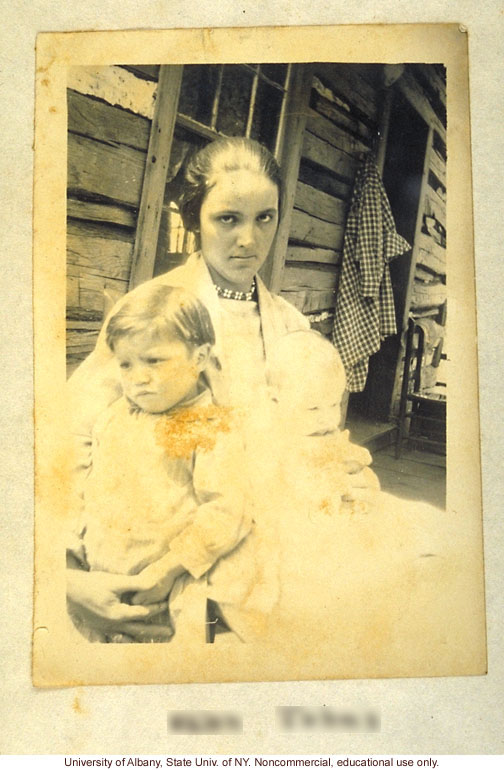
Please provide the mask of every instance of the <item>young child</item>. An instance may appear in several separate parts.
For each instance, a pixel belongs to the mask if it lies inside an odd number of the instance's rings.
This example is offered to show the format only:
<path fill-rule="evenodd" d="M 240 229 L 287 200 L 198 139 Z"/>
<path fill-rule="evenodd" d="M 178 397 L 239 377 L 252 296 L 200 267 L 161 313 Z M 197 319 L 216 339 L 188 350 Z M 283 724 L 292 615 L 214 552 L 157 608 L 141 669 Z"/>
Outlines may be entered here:
<path fill-rule="evenodd" d="M 280 576 L 280 600 L 269 619 L 272 637 L 280 642 L 286 633 L 323 648 L 337 650 L 342 662 L 347 655 L 349 667 L 361 653 L 379 659 L 395 649 L 401 658 L 414 660 L 422 651 L 426 632 L 436 642 L 444 638 L 451 602 L 463 594 L 456 546 L 460 535 L 459 522 L 441 510 L 420 502 L 404 500 L 380 491 L 378 482 L 369 466 L 362 471 L 367 479 L 361 500 L 346 502 L 345 476 L 354 462 L 363 466 L 372 460 L 367 450 L 350 443 L 348 431 L 340 432 L 340 404 L 345 381 L 343 368 L 336 349 L 325 339 L 311 330 L 290 333 L 281 340 L 271 361 L 271 378 L 276 391 L 278 464 L 274 475 L 279 481 L 268 494 L 277 511 Z M 451 593 L 440 595 L 439 585 L 449 586 Z"/>
<path fill-rule="evenodd" d="M 143 291 L 137 291 L 107 323 L 106 339 L 120 373 L 123 395 L 104 411 L 95 425 L 88 473 L 80 491 L 81 507 L 76 541 L 69 549 L 69 565 L 123 575 L 145 575 L 145 590 L 152 588 L 151 602 L 168 595 L 176 583 L 179 589 L 204 575 L 220 557 L 234 548 L 250 530 L 251 524 L 240 452 L 240 439 L 232 425 L 230 409 L 214 406 L 203 374 L 216 338 L 209 315 L 202 302 L 185 290 L 166 286 L 147 285 Z M 123 634 L 108 635 L 91 630 L 77 608 L 69 603 L 69 611 L 76 627 L 91 641 L 136 641 Z M 169 623 L 167 613 L 157 623 Z M 200 617 L 203 633 L 205 616 Z"/>
<path fill-rule="evenodd" d="M 279 341 L 271 361 L 270 375 L 273 397 L 277 404 L 277 417 L 278 445 L 282 447 L 280 459 L 286 473 L 292 473 L 294 482 L 304 500 L 307 490 L 310 502 L 306 501 L 311 519 L 315 514 L 313 503 L 319 499 L 318 512 L 327 517 L 341 511 L 365 513 L 369 511 L 379 489 L 378 479 L 369 467 L 373 459 L 368 450 L 349 441 L 349 431 L 340 431 L 341 405 L 345 389 L 345 372 L 339 355 L 330 342 L 314 331 L 301 330 L 286 335 Z M 349 476 L 357 472 L 362 475 L 362 496 L 358 498 L 358 486 L 349 483 Z M 310 476 L 310 483 L 306 484 L 306 470 Z"/>

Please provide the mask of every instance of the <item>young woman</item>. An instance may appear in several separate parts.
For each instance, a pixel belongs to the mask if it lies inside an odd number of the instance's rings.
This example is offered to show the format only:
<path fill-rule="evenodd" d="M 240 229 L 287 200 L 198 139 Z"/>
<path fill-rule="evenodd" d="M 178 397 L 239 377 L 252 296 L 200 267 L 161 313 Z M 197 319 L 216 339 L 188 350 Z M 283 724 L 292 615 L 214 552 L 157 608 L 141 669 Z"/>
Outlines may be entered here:
<path fill-rule="evenodd" d="M 234 137 L 216 140 L 198 152 L 188 164 L 179 205 L 185 227 L 196 234 L 199 251 L 191 255 L 184 265 L 156 278 L 151 282 L 185 288 L 195 294 L 208 309 L 215 331 L 215 354 L 205 371 L 215 401 L 220 404 L 239 408 L 243 415 L 243 429 L 246 433 L 268 408 L 268 359 L 278 340 L 289 332 L 309 328 L 309 321 L 286 301 L 268 291 L 258 274 L 268 255 L 276 232 L 281 211 L 281 184 L 279 168 L 270 152 L 253 140 Z M 77 438 L 79 456 L 77 462 L 83 472 L 89 464 L 90 435 L 98 415 L 121 395 L 121 386 L 112 355 L 102 330 L 94 351 L 69 379 L 70 412 L 73 420 L 72 432 Z M 138 580 L 100 573 L 100 577 L 80 573 L 69 588 L 70 598 L 96 620 L 96 626 L 130 634 L 132 623 L 141 618 L 142 634 L 151 635 L 144 618 L 153 614 L 152 608 L 120 604 L 121 593 L 138 589 Z M 361 467 L 349 462 L 349 484 L 356 498 L 366 496 L 370 480 Z M 117 303 L 111 313 L 116 313 L 138 288 Z M 158 628 L 151 633 L 159 637 Z"/>

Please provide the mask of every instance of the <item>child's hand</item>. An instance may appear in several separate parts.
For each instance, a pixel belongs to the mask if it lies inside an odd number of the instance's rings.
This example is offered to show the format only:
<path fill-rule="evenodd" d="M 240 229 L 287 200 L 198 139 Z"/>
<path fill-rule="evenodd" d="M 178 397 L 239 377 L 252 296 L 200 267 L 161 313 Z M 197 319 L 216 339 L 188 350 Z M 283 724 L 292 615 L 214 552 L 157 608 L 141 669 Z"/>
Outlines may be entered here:
<path fill-rule="evenodd" d="M 177 577 L 185 571 L 184 567 L 178 563 L 178 559 L 169 552 L 168 553 L 142 570 L 137 577 L 140 590 L 132 597 L 131 601 L 133 605 L 148 605 L 163 601 L 169 594 Z"/>

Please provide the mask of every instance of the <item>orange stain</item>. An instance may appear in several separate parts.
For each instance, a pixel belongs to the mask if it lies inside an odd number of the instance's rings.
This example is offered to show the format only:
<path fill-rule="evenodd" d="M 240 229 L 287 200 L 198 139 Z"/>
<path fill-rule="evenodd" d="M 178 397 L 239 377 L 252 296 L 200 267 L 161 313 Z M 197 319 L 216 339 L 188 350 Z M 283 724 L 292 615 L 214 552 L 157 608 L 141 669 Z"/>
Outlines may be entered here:
<path fill-rule="evenodd" d="M 203 451 L 211 451 L 214 447 L 219 433 L 231 431 L 229 415 L 231 409 L 213 405 L 183 410 L 171 414 L 164 419 L 159 421 L 156 427 L 156 439 L 158 444 L 165 448 L 170 457 L 179 458 L 189 458 L 196 449 Z"/>

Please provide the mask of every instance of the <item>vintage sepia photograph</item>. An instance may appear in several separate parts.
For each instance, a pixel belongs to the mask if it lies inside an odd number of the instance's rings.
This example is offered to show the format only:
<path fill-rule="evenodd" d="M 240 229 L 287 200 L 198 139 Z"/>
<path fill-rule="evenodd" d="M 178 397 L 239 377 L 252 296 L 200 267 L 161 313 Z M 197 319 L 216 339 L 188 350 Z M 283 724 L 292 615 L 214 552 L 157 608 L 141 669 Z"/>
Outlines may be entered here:
<path fill-rule="evenodd" d="M 75 46 L 58 34 L 39 37 L 35 215 L 42 227 L 35 249 L 37 477 L 34 682 L 39 685 L 320 679 L 481 674 L 486 670 L 485 647 L 473 269 L 468 139 L 462 125 L 468 118 L 465 48 L 455 24 L 426 29 L 418 25 L 407 43 L 402 35 L 375 42 L 371 33 L 361 58 L 328 56 L 319 30 L 249 31 L 228 30 L 235 57 L 221 55 L 218 36 L 186 31 L 151 33 L 160 45 L 192 34 L 189 59 L 155 54 L 140 33 L 126 33 L 134 46 L 121 58 L 121 42 L 94 34 L 99 62 L 86 50 L 86 33 L 73 35 Z M 333 27 L 328 34 L 344 45 L 349 33 Z M 59 214 L 50 223 L 44 216 L 51 202 Z M 309 53 L 302 62 L 293 55 L 296 45 Z M 425 60 L 415 53 L 429 36 Z"/>

